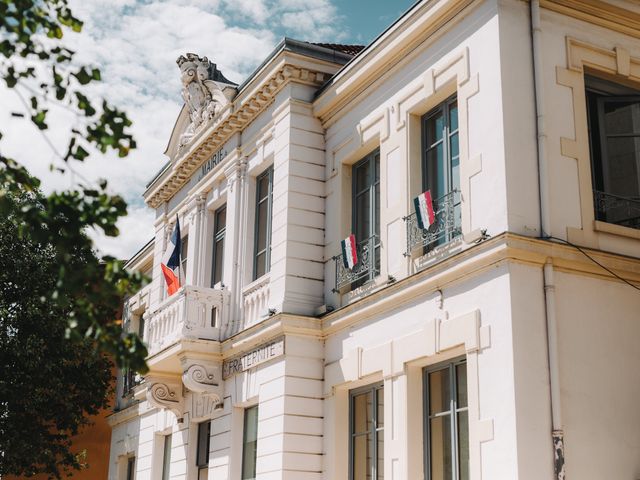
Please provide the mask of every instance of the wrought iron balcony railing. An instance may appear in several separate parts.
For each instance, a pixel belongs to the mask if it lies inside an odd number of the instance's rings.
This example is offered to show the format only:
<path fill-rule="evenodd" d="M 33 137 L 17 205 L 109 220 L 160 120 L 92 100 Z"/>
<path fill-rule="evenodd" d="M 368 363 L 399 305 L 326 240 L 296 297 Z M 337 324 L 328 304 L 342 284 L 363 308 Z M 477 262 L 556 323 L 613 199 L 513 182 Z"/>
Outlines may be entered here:
<path fill-rule="evenodd" d="M 335 264 L 335 288 L 332 290 L 337 293 L 343 288 L 359 282 L 365 283 L 366 281 L 371 280 L 379 273 L 379 256 L 377 252 L 379 248 L 379 241 L 378 236 L 374 235 L 356 245 L 357 262 L 351 270 L 344 266 L 343 255 L 341 254 L 333 257 Z"/>
<path fill-rule="evenodd" d="M 594 190 L 594 200 L 596 215 L 596 219 L 604 222 L 616 224 L 636 229 L 640 229 L 640 197 L 625 197 Z"/>
<path fill-rule="evenodd" d="M 433 205 L 435 217 L 434 223 L 427 229 L 420 229 L 415 211 L 402 219 L 406 222 L 406 229 L 407 249 L 404 255 L 409 256 L 419 247 L 430 249 L 448 242 L 461 234 L 461 225 L 459 209 L 456 208 L 460 201 L 459 196 L 459 190 L 452 190 L 451 192 L 443 196 L 433 200 Z"/>

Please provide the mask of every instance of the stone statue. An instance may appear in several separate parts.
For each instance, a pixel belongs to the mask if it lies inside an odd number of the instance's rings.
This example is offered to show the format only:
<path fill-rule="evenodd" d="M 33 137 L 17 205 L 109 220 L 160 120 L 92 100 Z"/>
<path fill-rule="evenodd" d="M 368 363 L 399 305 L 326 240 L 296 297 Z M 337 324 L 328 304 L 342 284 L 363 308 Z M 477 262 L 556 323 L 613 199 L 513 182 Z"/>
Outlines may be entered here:
<path fill-rule="evenodd" d="M 192 53 L 187 53 L 186 56 L 181 56 L 176 60 L 181 72 L 182 96 L 189 111 L 190 124 L 180 138 L 180 147 L 188 144 L 200 128 L 218 115 L 222 108 L 228 104 L 235 94 L 235 84 L 224 77 L 214 64 L 205 57 L 202 58 Z"/>

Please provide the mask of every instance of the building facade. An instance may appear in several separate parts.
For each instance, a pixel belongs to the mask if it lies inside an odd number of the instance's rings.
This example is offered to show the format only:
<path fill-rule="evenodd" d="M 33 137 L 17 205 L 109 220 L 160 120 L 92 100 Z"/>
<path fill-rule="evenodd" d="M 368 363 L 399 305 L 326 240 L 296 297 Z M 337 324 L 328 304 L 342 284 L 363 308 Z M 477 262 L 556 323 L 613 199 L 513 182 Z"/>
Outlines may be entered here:
<path fill-rule="evenodd" d="M 156 237 L 129 262 L 129 267 L 149 273 L 153 282 L 127 301 L 127 327 L 141 332 L 149 348 L 148 376 L 124 375 L 118 390 L 118 409 L 110 418 L 112 429 L 110 479 L 263 480 L 462 479 L 640 479 L 640 291 L 640 6 L 631 0 L 432 0 L 419 2 L 367 47 L 309 43 L 286 39 L 241 86 L 230 81 L 209 60 L 190 54 L 178 59 L 185 102 L 166 149 L 169 161 L 147 187 L 144 200 L 156 213 Z M 184 287 L 167 298 L 160 263 L 178 217 L 181 226 Z M 414 209 L 414 199 L 427 190 L 432 198 L 433 214 L 425 225 Z M 353 251 L 340 241 L 354 234 Z"/>

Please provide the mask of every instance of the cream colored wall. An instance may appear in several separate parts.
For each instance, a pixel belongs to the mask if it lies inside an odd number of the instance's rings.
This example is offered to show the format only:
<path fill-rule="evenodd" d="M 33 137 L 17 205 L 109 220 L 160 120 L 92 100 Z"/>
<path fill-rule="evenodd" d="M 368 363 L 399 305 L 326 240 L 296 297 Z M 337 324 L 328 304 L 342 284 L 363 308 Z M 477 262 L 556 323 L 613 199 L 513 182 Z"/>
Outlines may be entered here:
<path fill-rule="evenodd" d="M 325 446 L 324 477 L 339 480 L 348 478 L 348 392 L 354 388 L 383 380 L 385 389 L 385 478 L 422 478 L 423 458 L 422 367 L 467 354 L 470 404 L 470 456 L 472 478 L 539 479 L 536 473 L 524 470 L 518 455 L 533 455 L 540 464 L 550 459 L 551 446 L 542 458 L 539 453 L 543 446 L 528 454 L 515 447 L 523 442 L 528 446 L 537 440 L 527 431 L 520 432 L 518 421 L 521 415 L 535 413 L 530 410 L 519 412 L 517 399 L 526 390 L 514 382 L 514 362 L 516 339 L 512 327 L 510 268 L 503 264 L 463 281 L 456 282 L 442 289 L 442 298 L 438 292 L 426 291 L 409 302 L 392 306 L 382 298 L 379 308 L 383 313 L 371 316 L 328 337 L 325 342 L 325 387 L 324 442 Z M 545 413 L 543 408 L 530 422 L 538 421 Z M 531 300 L 534 304 L 540 300 L 539 295 Z"/>
<path fill-rule="evenodd" d="M 406 249 L 405 223 L 401 218 L 412 211 L 411 201 L 421 190 L 421 136 L 420 117 L 452 94 L 457 94 L 459 106 L 463 233 L 484 228 L 493 236 L 509 228 L 505 173 L 500 62 L 500 39 L 496 2 L 486 1 L 474 8 L 468 16 L 461 18 L 445 32 L 425 40 L 421 47 L 369 87 L 336 116 L 326 120 L 326 192 L 325 279 L 324 292 L 327 303 L 338 307 L 352 300 L 350 294 L 341 297 L 331 292 L 334 285 L 334 263 L 330 258 L 339 253 L 339 241 L 351 232 L 351 165 L 379 146 L 381 154 L 381 229 L 382 258 L 379 285 L 385 283 L 388 274 L 400 279 L 415 271 L 418 265 L 402 256 Z M 521 225 L 515 230 L 525 230 Z"/>
<path fill-rule="evenodd" d="M 556 272 L 556 295 L 559 332 L 560 371 L 567 475 L 584 480 L 619 479 L 640 479 L 640 410 L 637 403 L 640 398 L 640 349 L 637 342 L 640 337 L 640 292 L 620 282 Z"/>

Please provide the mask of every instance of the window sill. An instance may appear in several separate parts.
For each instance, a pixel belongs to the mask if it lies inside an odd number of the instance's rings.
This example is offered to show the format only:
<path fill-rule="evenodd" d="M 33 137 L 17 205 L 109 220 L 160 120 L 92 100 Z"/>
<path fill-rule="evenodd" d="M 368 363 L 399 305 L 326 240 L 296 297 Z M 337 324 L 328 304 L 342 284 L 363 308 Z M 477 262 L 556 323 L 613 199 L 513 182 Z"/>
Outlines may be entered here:
<path fill-rule="evenodd" d="M 640 229 L 636 229 L 615 224 L 594 220 L 594 231 L 602 232 L 625 237 L 640 240 Z"/>
<path fill-rule="evenodd" d="M 466 245 L 463 240 L 463 235 L 459 235 L 446 244 L 442 245 L 423 255 L 416 257 L 414 261 L 415 263 L 416 271 L 420 271 L 440 262 L 445 259 L 463 250 Z"/>

